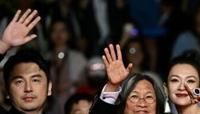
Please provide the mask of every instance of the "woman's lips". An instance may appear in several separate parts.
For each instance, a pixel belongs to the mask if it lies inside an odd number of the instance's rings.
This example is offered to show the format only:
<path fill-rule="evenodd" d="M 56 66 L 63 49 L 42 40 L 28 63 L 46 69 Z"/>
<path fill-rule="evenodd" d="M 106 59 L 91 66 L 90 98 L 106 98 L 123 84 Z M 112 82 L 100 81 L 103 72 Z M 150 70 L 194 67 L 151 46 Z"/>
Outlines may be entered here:
<path fill-rule="evenodd" d="M 176 93 L 176 96 L 179 97 L 187 97 L 189 95 L 185 93 Z"/>
<path fill-rule="evenodd" d="M 148 111 L 144 110 L 139 110 L 135 112 L 138 114 L 148 114 Z"/>

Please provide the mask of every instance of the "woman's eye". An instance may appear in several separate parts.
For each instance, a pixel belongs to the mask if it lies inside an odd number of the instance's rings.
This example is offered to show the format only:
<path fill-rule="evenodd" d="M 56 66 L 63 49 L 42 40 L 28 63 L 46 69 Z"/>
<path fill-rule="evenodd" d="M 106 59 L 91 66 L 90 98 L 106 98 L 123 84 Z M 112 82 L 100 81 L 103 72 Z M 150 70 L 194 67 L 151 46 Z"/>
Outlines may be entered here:
<path fill-rule="evenodd" d="M 174 82 L 178 82 L 178 79 L 172 79 L 169 81 Z"/>
<path fill-rule="evenodd" d="M 136 95 L 131 95 L 130 98 L 133 99 L 137 99 L 139 97 Z"/>
<path fill-rule="evenodd" d="M 131 97 L 139 97 L 136 95 L 131 95 Z"/>
<path fill-rule="evenodd" d="M 189 80 L 186 82 L 191 83 L 195 83 L 197 81 L 193 80 Z"/>
<path fill-rule="evenodd" d="M 149 95 L 147 96 L 145 97 L 147 98 L 153 98 L 153 96 Z"/>

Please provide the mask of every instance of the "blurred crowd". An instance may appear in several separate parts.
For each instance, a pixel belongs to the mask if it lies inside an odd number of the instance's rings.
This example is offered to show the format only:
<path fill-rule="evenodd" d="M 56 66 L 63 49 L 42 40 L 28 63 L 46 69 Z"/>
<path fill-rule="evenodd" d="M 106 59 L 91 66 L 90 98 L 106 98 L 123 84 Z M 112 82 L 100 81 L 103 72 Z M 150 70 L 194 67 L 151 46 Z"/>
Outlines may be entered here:
<path fill-rule="evenodd" d="M 1 61 L 0 66 L 2 68 L 9 57 L 14 54 L 19 50 L 26 48 L 33 48 L 40 52 L 43 57 L 47 60 L 50 67 L 50 75 L 53 85 L 53 95 L 50 100 L 51 107 L 48 114 L 66 114 L 64 108 L 72 110 L 74 108 L 67 106 L 70 103 L 79 101 L 70 101 L 70 99 L 73 94 L 78 95 L 72 98 L 75 99 L 86 99 L 89 106 L 91 105 L 91 96 L 84 98 L 78 93 L 86 93 L 94 96 L 106 82 L 106 75 L 105 66 L 101 58 L 104 47 L 111 43 L 116 44 L 120 44 L 123 55 L 123 61 L 126 67 L 131 62 L 133 65 L 132 73 L 137 72 L 144 72 L 159 76 L 163 81 L 166 77 L 167 67 L 170 60 L 180 55 L 189 50 L 194 50 L 200 53 L 200 0 L 13 0 L 0 0 L 0 34 L 2 34 L 4 29 L 10 21 L 17 9 L 24 11 L 28 8 L 35 9 L 37 10 L 42 19 L 33 30 L 32 33 L 37 34 L 37 38 L 21 47 L 16 47 L 9 51 L 3 61 Z M 0 89 L 2 92 L 0 99 L 3 102 L 4 91 L 3 86 L 3 82 L 0 81 Z M 68 103 L 65 102 L 69 99 Z"/>

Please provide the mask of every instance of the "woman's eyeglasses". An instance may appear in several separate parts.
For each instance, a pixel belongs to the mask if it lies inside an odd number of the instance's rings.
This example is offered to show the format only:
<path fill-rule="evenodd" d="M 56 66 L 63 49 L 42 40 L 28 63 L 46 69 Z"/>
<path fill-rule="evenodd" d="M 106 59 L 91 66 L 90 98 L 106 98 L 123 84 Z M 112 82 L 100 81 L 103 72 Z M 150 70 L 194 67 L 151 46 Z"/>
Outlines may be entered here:
<path fill-rule="evenodd" d="M 154 103 L 155 99 L 155 96 L 151 95 L 146 95 L 143 97 L 138 96 L 140 95 L 135 94 L 133 95 L 131 95 L 127 98 L 133 103 L 137 103 L 141 100 L 143 100 L 147 103 L 150 104 Z"/>

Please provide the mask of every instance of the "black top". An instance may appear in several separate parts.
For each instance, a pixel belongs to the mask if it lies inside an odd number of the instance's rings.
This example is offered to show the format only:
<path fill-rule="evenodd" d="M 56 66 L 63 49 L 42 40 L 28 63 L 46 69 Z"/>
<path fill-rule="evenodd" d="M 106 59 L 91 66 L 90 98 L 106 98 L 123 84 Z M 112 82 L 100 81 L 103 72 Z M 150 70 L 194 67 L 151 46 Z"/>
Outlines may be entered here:
<path fill-rule="evenodd" d="M 6 110 L 2 107 L 0 105 L 0 114 L 7 114 Z M 3 59 L 4 55 L 2 54 L 0 54 L 0 61 Z"/>
<path fill-rule="evenodd" d="M 0 54 L 0 61 L 4 58 L 4 54 Z"/>
<path fill-rule="evenodd" d="M 12 107 L 10 111 L 9 110 L 8 114 L 25 114 L 25 113 L 18 111 L 16 108 Z"/>
<path fill-rule="evenodd" d="M 0 114 L 7 114 L 7 112 L 4 108 L 0 106 Z"/>
<path fill-rule="evenodd" d="M 10 111 L 9 110 L 7 114 L 26 114 L 22 112 L 13 107 L 12 107 Z M 46 114 L 44 112 L 41 114 Z"/>
<path fill-rule="evenodd" d="M 88 114 L 116 114 L 118 110 L 117 107 L 118 109 L 118 105 L 115 105 L 109 104 L 103 101 L 98 97 L 100 96 L 96 96 L 96 97 L 90 110 L 90 113 Z"/>

